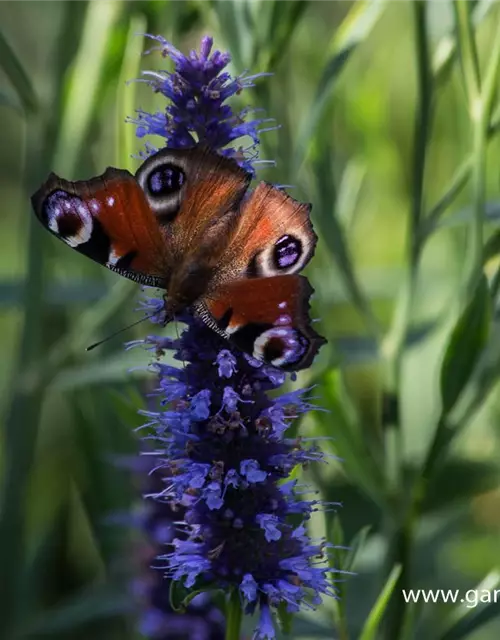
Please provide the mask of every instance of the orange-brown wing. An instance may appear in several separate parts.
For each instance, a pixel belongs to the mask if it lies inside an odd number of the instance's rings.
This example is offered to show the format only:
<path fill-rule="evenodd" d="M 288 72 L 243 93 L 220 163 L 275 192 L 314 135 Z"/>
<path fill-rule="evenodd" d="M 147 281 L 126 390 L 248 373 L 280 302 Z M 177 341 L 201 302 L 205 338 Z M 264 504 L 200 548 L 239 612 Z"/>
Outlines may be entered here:
<path fill-rule="evenodd" d="M 229 230 L 238 216 L 238 206 L 247 189 L 252 177 L 233 160 L 222 156 L 207 147 L 199 145 L 189 149 L 164 149 L 147 159 L 136 174 L 136 179 L 143 189 L 154 212 L 163 224 L 167 224 L 172 240 L 172 251 L 177 261 L 189 254 L 201 255 L 208 254 L 215 260 L 227 243 Z"/>
<path fill-rule="evenodd" d="M 227 283 L 208 298 L 203 299 L 197 306 L 197 313 L 211 328 L 231 341 L 240 349 L 260 361 L 288 371 L 298 370 L 309 367 L 321 345 L 325 343 L 325 339 L 316 333 L 312 327 L 309 315 L 309 299 L 313 289 L 305 277 L 297 275 L 284 275 L 262 278 L 242 279 Z"/>
<path fill-rule="evenodd" d="M 168 230 L 160 225 L 148 202 L 145 194 L 135 178 L 127 171 L 108 168 L 104 174 L 87 181 L 70 182 L 51 174 L 46 182 L 32 197 L 32 203 L 36 214 L 44 226 L 56 236 L 74 249 L 124 276 L 147 285 L 165 287 L 171 266 Z"/>
<path fill-rule="evenodd" d="M 237 222 L 237 227 L 225 253 L 221 260 L 220 282 L 243 277 L 267 277 L 295 273 L 301 270 L 309 261 L 313 254 L 317 239 L 310 218 L 311 205 L 297 201 L 282 190 L 263 182 L 243 201 Z"/>

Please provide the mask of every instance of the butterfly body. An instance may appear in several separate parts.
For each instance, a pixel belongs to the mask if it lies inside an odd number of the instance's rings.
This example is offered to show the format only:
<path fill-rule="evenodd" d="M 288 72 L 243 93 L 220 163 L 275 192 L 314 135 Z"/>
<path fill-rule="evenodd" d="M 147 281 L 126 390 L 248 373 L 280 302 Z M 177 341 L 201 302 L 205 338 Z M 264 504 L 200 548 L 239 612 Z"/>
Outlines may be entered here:
<path fill-rule="evenodd" d="M 309 217 L 310 206 L 297 201 L 270 184 L 261 183 L 253 190 L 249 191 L 251 177 L 234 161 L 200 145 L 189 149 L 165 149 L 148 158 L 134 176 L 127 171 L 110 168 L 102 175 L 87 181 L 70 182 L 52 174 L 32 198 L 35 213 L 46 228 L 71 247 L 121 275 L 143 284 L 166 289 L 165 314 L 168 320 L 189 308 L 199 315 L 208 325 L 252 356 L 286 370 L 295 370 L 308 366 L 324 340 L 312 329 L 308 315 L 308 301 L 311 289 L 305 277 L 296 275 L 312 257 L 316 240 Z"/>

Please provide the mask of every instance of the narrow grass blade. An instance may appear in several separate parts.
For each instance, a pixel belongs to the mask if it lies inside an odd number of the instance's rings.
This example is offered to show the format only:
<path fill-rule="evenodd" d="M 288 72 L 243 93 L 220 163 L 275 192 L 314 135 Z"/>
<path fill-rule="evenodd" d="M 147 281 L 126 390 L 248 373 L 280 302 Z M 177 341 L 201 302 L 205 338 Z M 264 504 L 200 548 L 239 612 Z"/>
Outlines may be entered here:
<path fill-rule="evenodd" d="M 340 456 L 346 467 L 350 469 L 350 474 L 360 488 L 379 506 L 383 505 L 384 484 L 382 472 L 371 452 L 367 451 L 365 444 L 358 427 L 347 413 L 340 398 L 340 386 L 339 373 L 330 370 L 322 379 L 322 396 L 324 400 L 323 407 L 332 413 L 320 413 L 316 418 L 321 428 L 321 435 L 332 437 L 335 443 L 335 453 Z M 335 416 L 333 421 L 331 415 Z"/>
<path fill-rule="evenodd" d="M 488 338 L 491 321 L 491 303 L 486 279 L 484 275 L 476 289 L 475 295 L 459 319 L 452 333 L 445 355 L 441 371 L 441 394 L 444 414 L 449 413 L 457 401 L 461 393 L 471 376 L 475 366 Z"/>
<path fill-rule="evenodd" d="M 447 629 L 440 634 L 437 640 L 458 640 L 469 636 L 473 632 L 489 622 L 496 617 L 500 615 L 500 608 L 496 599 L 495 594 L 499 593 L 498 587 L 500 583 L 500 575 L 498 570 L 493 570 L 473 589 L 468 592 L 475 597 L 468 601 L 466 600 L 454 609 L 450 616 L 450 623 Z M 479 596 L 482 595 L 484 602 L 479 602 Z"/>
<path fill-rule="evenodd" d="M 307 156 L 314 140 L 314 134 L 329 99 L 336 80 L 354 51 L 369 35 L 385 8 L 386 0 L 377 0 L 369 1 L 361 0 L 355 3 L 339 28 L 332 38 L 326 54 L 327 60 L 308 117 L 303 119 L 303 123 L 297 134 L 294 158 L 294 173 L 297 173 L 301 165 Z"/>
<path fill-rule="evenodd" d="M 41 238 L 42 229 L 32 213 L 28 214 L 27 275 L 23 302 L 24 322 L 17 368 L 13 375 L 13 387 L 5 427 L 5 464 L 1 500 L 0 541 L 0 637 L 8 637 L 19 622 L 25 618 L 23 611 L 24 603 L 19 596 L 22 585 L 25 538 L 25 509 L 28 484 L 35 453 L 37 432 L 47 379 L 41 375 L 36 386 L 27 373 L 38 362 L 44 362 L 45 311 L 44 306 L 45 245 Z M 53 102 L 48 119 L 41 122 L 32 119 L 27 137 L 30 145 L 28 150 L 25 186 L 26 200 L 46 176 L 47 168 L 54 165 L 54 154 L 58 155 L 58 162 L 71 170 L 79 156 L 80 146 L 84 141 L 83 132 L 87 132 L 88 114 L 82 129 L 79 118 L 83 107 L 75 97 L 86 100 L 85 69 L 79 78 L 74 77 L 75 85 L 79 83 L 76 95 L 71 92 L 63 109 L 62 87 L 65 68 L 60 59 L 70 60 L 76 43 L 80 42 L 78 28 L 74 26 L 76 16 L 80 16 L 80 3 L 67 3 L 65 9 L 54 63 Z M 89 66 L 92 56 L 91 36 L 99 33 L 99 25 L 95 25 L 96 34 L 87 34 L 87 57 L 81 64 Z M 61 119 L 66 125 L 66 141 L 54 136 Z M 67 163 L 63 151 L 71 146 Z M 92 74 L 99 72 L 92 66 Z"/>
<path fill-rule="evenodd" d="M 9 94 L 2 91 L 0 91 L 0 107 L 6 107 L 20 113 L 24 113 L 21 106 L 21 103 Z"/>
<path fill-rule="evenodd" d="M 370 613 L 359 637 L 359 640 L 375 640 L 377 632 L 380 626 L 382 618 L 387 608 L 390 599 L 394 591 L 397 582 L 402 570 L 400 565 L 396 565 L 392 570 Z"/>
<path fill-rule="evenodd" d="M 30 79 L 18 57 L 7 41 L 1 30 L 0 33 L 0 65 L 12 84 L 25 111 L 30 112 L 36 111 L 38 107 L 38 100 L 34 88 Z"/>
<path fill-rule="evenodd" d="M 108 51 L 110 35 L 123 9 L 123 2 L 116 0 L 112 2 L 92 2 L 88 3 L 81 43 L 73 65 L 65 99 L 64 110 L 60 126 L 58 144 L 55 153 L 54 166 L 56 170 L 63 168 L 67 178 L 73 173 L 93 116 L 98 97 L 98 92 L 103 71 L 103 67 Z"/>
<path fill-rule="evenodd" d="M 16 640 L 33 640 L 41 638 L 54 638 L 57 634 L 68 633 L 74 634 L 78 628 L 91 622 L 101 621 L 126 614 L 131 608 L 130 596 L 119 592 L 118 588 L 114 589 L 108 585 L 103 585 L 76 596 L 56 609 L 46 612 L 26 630 L 19 632 L 16 636 Z"/>
<path fill-rule="evenodd" d="M 456 38 L 454 33 L 446 33 L 436 45 L 432 63 L 433 74 L 437 82 L 441 83 L 448 79 L 450 73 L 453 67 L 456 55 Z M 496 4 L 496 0 L 479 0 L 473 3 L 472 11 L 472 20 L 476 29 L 488 15 L 490 11 Z"/>
<path fill-rule="evenodd" d="M 275 0 L 272 4 L 270 18 L 268 23 L 265 47 L 260 47 L 261 51 L 265 52 L 265 59 L 262 63 L 256 62 L 254 66 L 262 71 L 267 70 L 273 70 L 284 55 L 285 55 L 295 30 L 303 17 L 308 5 L 308 0 L 293 0 L 286 2 L 279 0 Z"/>
<path fill-rule="evenodd" d="M 133 116 L 136 106 L 137 83 L 132 81 L 140 75 L 140 65 L 144 39 L 142 35 L 146 30 L 146 18 L 142 15 L 133 15 L 130 21 L 121 69 L 118 81 L 116 104 L 116 166 L 133 171 L 135 162 L 132 157 L 137 147 L 134 127 L 130 124 L 126 124 L 126 118 Z"/>

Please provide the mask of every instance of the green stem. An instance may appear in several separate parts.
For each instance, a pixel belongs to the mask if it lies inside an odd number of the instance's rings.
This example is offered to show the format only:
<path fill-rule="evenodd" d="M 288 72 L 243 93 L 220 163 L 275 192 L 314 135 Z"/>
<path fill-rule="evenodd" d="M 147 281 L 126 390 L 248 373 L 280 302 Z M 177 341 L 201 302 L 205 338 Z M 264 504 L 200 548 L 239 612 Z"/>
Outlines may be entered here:
<path fill-rule="evenodd" d="M 409 263 L 407 275 L 394 316 L 392 327 L 384 341 L 383 350 L 387 364 L 386 393 L 394 398 L 397 394 L 401 378 L 401 364 L 410 323 L 418 266 L 422 250 L 422 237 L 421 233 L 426 152 L 430 131 L 431 120 L 432 90 L 431 64 L 429 56 L 428 38 L 426 20 L 427 3 L 411 3 L 415 14 L 415 34 L 418 70 L 418 87 L 419 103 L 416 116 L 414 135 L 413 174 L 413 193 L 408 250 L 408 259 Z M 388 427 L 392 423 L 395 428 L 399 430 L 399 416 L 390 416 Z M 395 487 L 400 487 L 399 476 L 393 478 Z M 402 441 L 396 444 L 396 449 L 401 449 Z"/>
<path fill-rule="evenodd" d="M 431 209 L 425 220 L 425 234 L 430 235 L 434 230 L 441 216 L 452 203 L 468 181 L 469 180 L 473 164 L 471 155 L 461 164 L 452 177 L 448 186 L 443 195 Z"/>
<path fill-rule="evenodd" d="M 469 246 L 466 258 L 466 286 L 464 291 L 466 298 L 474 291 L 478 278 L 482 271 L 483 229 L 483 221 L 485 198 L 485 179 L 486 159 L 485 155 L 489 122 L 489 113 L 485 124 L 485 106 L 483 97 L 481 93 L 481 81 L 476 44 L 474 36 L 470 11 L 470 3 L 465 0 L 456 0 L 454 4 L 458 41 L 458 46 L 465 90 L 467 98 L 469 115 L 472 125 L 472 149 L 471 170 L 474 210 L 474 215 L 471 222 L 469 237 Z"/>
<path fill-rule="evenodd" d="M 477 99 L 474 106 L 475 112 L 471 114 L 473 119 L 473 148 L 472 185 L 474 209 L 474 214 L 471 220 L 466 270 L 466 296 L 472 295 L 483 268 L 483 231 L 485 202 L 486 140 L 487 129 L 484 122 L 484 106 L 481 100 Z"/>
<path fill-rule="evenodd" d="M 2 544 L 0 551 L 0 565 L 2 569 L 2 579 L 0 583 L 0 637 L 5 638 L 9 636 L 20 613 L 19 591 L 26 539 L 25 530 L 25 508 L 31 470 L 35 455 L 38 423 L 43 397 L 43 388 L 38 389 L 36 393 L 30 393 L 18 383 L 22 372 L 40 356 L 44 331 L 42 318 L 43 300 L 44 251 L 38 235 L 41 230 L 34 216 L 29 215 L 27 270 L 23 294 L 24 301 L 23 308 L 24 313 L 20 347 L 14 371 L 10 401 L 4 428 L 4 464 L 0 502 L 0 540 Z M 31 194 L 39 183 L 38 167 L 43 167 L 48 154 L 44 153 L 37 119 L 28 130 L 29 141 L 26 156 L 29 160 L 26 172 L 26 192 Z"/>
<path fill-rule="evenodd" d="M 474 207 L 474 216 L 471 223 L 470 244 L 468 263 L 466 295 L 470 296 L 474 290 L 483 268 L 483 237 L 484 215 L 486 196 L 486 154 L 488 138 L 494 130 L 490 124 L 493 108 L 493 104 L 500 61 L 500 33 L 497 29 L 492 51 L 485 74 L 481 94 L 469 96 L 469 112 L 473 129 L 472 170 L 472 184 Z"/>
<path fill-rule="evenodd" d="M 429 56 L 428 37 L 426 21 L 426 3 L 414 2 L 412 6 L 415 13 L 415 38 L 416 42 L 418 87 L 419 102 L 417 110 L 414 133 L 413 174 L 413 190 L 408 251 L 409 265 L 407 277 L 395 315 L 392 327 L 384 343 L 384 349 L 389 365 L 388 386 L 391 391 L 395 392 L 400 378 L 400 367 L 410 321 L 417 271 L 422 249 L 422 234 L 423 194 L 427 146 L 430 133 L 432 106 L 432 89 L 431 62 Z"/>
<path fill-rule="evenodd" d="M 400 595 L 402 589 L 407 588 L 411 581 L 411 549 L 413 541 L 414 520 L 408 508 L 404 487 L 404 449 L 403 432 L 399 407 L 400 390 L 402 379 L 402 363 L 413 307 L 418 269 L 425 238 L 422 233 L 425 171 L 427 147 L 431 129 L 433 80 L 432 76 L 427 23 L 427 2 L 414 2 L 412 6 L 414 14 L 418 91 L 418 104 L 414 128 L 413 165 L 413 193 L 410 222 L 407 278 L 396 311 L 392 328 L 383 344 L 387 363 L 386 398 L 389 408 L 386 420 L 386 433 L 388 482 L 393 504 L 393 512 L 389 523 L 391 540 L 385 566 L 390 571 L 396 563 L 401 567 L 394 598 L 388 611 L 387 626 L 386 630 L 388 637 L 396 639 L 400 637 L 404 628 L 407 609 Z"/>
<path fill-rule="evenodd" d="M 458 45 L 459 54 L 464 80 L 465 89 L 469 106 L 480 95 L 481 87 L 481 82 L 478 58 L 477 49 L 474 37 L 471 14 L 472 4 L 469 0 L 455 0 L 454 7 L 456 20 Z"/>
<path fill-rule="evenodd" d="M 226 613 L 226 625 L 225 640 L 240 640 L 240 635 L 243 613 L 240 597 L 238 589 L 233 589 L 227 604 Z"/>
<path fill-rule="evenodd" d="M 424 232 L 426 236 L 430 235 L 435 229 L 441 216 L 452 203 L 470 178 L 473 166 L 474 157 L 471 153 L 455 172 L 448 186 L 443 195 L 432 208 L 425 219 L 425 227 Z M 487 129 L 486 139 L 488 143 L 500 130 L 500 105 L 498 105 L 491 118 L 491 121 Z"/>

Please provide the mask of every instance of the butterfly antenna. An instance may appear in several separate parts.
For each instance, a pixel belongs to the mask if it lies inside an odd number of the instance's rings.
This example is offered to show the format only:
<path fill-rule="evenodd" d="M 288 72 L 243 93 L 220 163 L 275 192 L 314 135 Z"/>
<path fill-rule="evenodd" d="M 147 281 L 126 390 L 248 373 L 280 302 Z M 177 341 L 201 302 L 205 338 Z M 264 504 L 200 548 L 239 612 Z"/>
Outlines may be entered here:
<path fill-rule="evenodd" d="M 90 351 L 99 346 L 118 335 L 139 324 L 146 320 L 151 318 L 156 314 L 154 313 L 146 316 L 141 319 L 136 321 L 121 329 L 117 331 L 103 339 L 87 347 L 85 351 Z"/>

